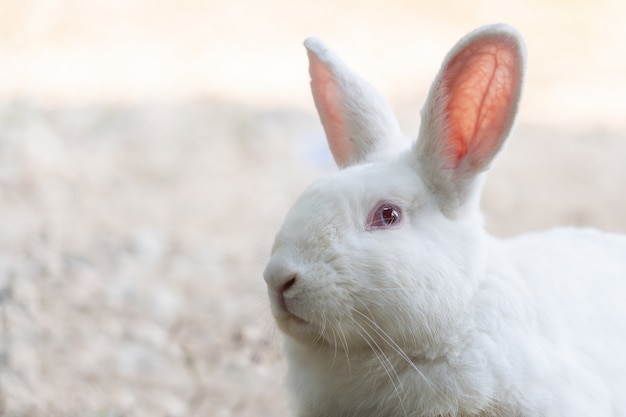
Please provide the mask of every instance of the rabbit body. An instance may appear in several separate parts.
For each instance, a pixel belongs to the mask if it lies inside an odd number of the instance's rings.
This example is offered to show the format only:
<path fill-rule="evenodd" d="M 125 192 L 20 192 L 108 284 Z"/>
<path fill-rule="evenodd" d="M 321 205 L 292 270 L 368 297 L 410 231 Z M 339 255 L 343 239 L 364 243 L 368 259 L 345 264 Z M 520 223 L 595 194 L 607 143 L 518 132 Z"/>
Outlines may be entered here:
<path fill-rule="evenodd" d="M 287 383 L 297 417 L 474 416 L 626 416 L 626 309 L 622 300 L 626 287 L 626 236 L 587 229 L 562 228 L 500 241 L 485 233 L 479 202 L 484 173 L 507 137 L 515 115 L 523 77 L 524 51 L 520 36 L 509 26 L 497 25 L 477 29 L 461 40 L 446 58 L 422 112 L 419 140 L 408 147 L 385 100 L 316 39 L 307 40 L 314 97 L 335 161 L 343 169 L 312 184 L 294 204 L 276 238 L 264 276 L 277 325 L 286 334 L 285 349 L 289 364 Z"/>

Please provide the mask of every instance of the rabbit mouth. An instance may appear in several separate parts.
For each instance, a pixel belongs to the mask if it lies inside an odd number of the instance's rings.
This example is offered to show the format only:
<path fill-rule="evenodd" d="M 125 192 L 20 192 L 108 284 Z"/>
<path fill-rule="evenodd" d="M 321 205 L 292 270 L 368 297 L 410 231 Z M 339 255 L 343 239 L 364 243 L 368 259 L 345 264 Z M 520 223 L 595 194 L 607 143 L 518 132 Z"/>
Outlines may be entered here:
<path fill-rule="evenodd" d="M 304 335 L 309 333 L 312 330 L 311 323 L 284 309 L 279 311 L 275 312 L 274 316 L 278 326 L 284 333 L 293 337 L 304 341 L 308 341 L 309 337 Z"/>
<path fill-rule="evenodd" d="M 276 302 L 278 311 L 276 315 L 276 319 L 280 321 L 292 321 L 298 324 L 303 325 L 311 324 L 310 323 L 292 312 L 287 305 L 287 303 L 283 294 L 279 292 Z"/>
<path fill-rule="evenodd" d="M 288 321 L 292 321 L 298 324 L 302 325 L 306 325 L 310 324 L 310 323 L 299 316 L 291 312 L 288 308 L 284 303 L 280 306 L 282 313 L 283 311 L 283 319 Z"/>
<path fill-rule="evenodd" d="M 307 321 L 292 313 L 288 311 L 287 310 L 287 315 L 288 319 L 293 321 L 297 323 L 297 324 L 306 325 L 310 323 Z"/>

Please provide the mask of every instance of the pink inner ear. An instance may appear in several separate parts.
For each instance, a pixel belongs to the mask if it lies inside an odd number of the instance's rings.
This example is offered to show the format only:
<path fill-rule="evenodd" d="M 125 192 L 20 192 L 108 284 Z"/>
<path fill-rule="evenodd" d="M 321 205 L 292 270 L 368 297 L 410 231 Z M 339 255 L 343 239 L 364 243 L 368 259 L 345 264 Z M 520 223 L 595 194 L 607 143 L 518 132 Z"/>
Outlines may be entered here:
<path fill-rule="evenodd" d="M 476 42 L 463 50 L 451 60 L 447 66 L 443 80 L 448 99 L 446 107 L 446 120 L 449 131 L 448 142 L 455 167 L 468 155 L 471 166 L 480 167 L 490 160 L 494 153 L 498 150 L 504 135 L 512 122 L 515 104 L 514 102 L 521 76 L 519 68 L 517 50 L 505 39 L 487 39 Z"/>
<path fill-rule="evenodd" d="M 355 151 L 353 143 L 348 136 L 346 109 L 346 102 L 344 94 L 335 79 L 333 74 L 328 68 L 310 49 L 308 52 L 309 57 L 312 95 L 328 140 L 329 147 L 338 166 L 343 167 L 349 165 Z"/>

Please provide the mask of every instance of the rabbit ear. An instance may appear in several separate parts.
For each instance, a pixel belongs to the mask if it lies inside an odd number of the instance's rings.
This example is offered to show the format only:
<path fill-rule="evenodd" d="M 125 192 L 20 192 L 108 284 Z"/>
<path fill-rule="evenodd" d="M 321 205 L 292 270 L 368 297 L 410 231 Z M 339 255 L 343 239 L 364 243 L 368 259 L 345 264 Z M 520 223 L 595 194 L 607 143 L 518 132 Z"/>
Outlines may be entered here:
<path fill-rule="evenodd" d="M 354 73 L 331 51 L 318 38 L 308 38 L 304 43 L 308 53 L 313 98 L 326 134 L 328 143 L 336 163 L 341 168 L 367 160 L 374 153 L 387 149 L 390 142 L 401 137 L 399 126 L 391 109 L 385 100 L 371 85 Z"/>
<path fill-rule="evenodd" d="M 423 176 L 447 206 L 458 207 L 468 201 L 475 187 L 477 175 L 487 169 L 493 158 L 500 149 L 511 129 L 517 109 L 522 84 L 525 61 L 522 39 L 513 28 L 505 25 L 493 25 L 476 30 L 460 40 L 447 56 L 437 77 L 431 88 L 428 99 L 422 111 L 422 122 L 418 139 L 414 148 L 419 160 Z"/>

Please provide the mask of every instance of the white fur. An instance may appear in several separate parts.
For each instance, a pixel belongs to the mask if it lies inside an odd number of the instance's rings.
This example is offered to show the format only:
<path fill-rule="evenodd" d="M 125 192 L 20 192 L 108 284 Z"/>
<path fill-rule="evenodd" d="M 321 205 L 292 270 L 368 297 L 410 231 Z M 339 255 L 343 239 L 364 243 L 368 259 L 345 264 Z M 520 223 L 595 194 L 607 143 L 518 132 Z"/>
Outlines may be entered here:
<path fill-rule="evenodd" d="M 376 91 L 347 69 L 319 40 L 306 41 L 312 62 L 313 93 L 333 151 L 341 170 L 312 184 L 295 203 L 278 234 L 264 275 L 277 325 L 284 331 L 289 370 L 287 383 L 297 417 L 466 416 L 626 416 L 626 236 L 589 230 L 561 229 L 500 241 L 485 234 L 478 203 L 484 170 L 501 147 L 511 127 L 522 82 L 524 50 L 520 36 L 509 26 L 493 25 L 470 33 L 448 54 L 424 108 L 420 137 L 411 149 L 399 150 L 397 125 Z M 445 103 L 451 93 L 444 84 L 457 57 L 491 42 L 506 51 L 505 80 L 515 79 L 504 91 L 509 98 L 495 128 L 478 125 L 466 156 L 445 139 L 456 122 L 446 115 Z M 402 221 L 398 227 L 370 230 L 366 227 L 372 211 L 382 200 L 402 208 Z M 332 95 L 315 83 L 321 71 L 332 78 Z M 329 115 L 340 125 L 327 129 Z M 471 60 L 461 60 L 462 71 L 471 67 Z"/>

